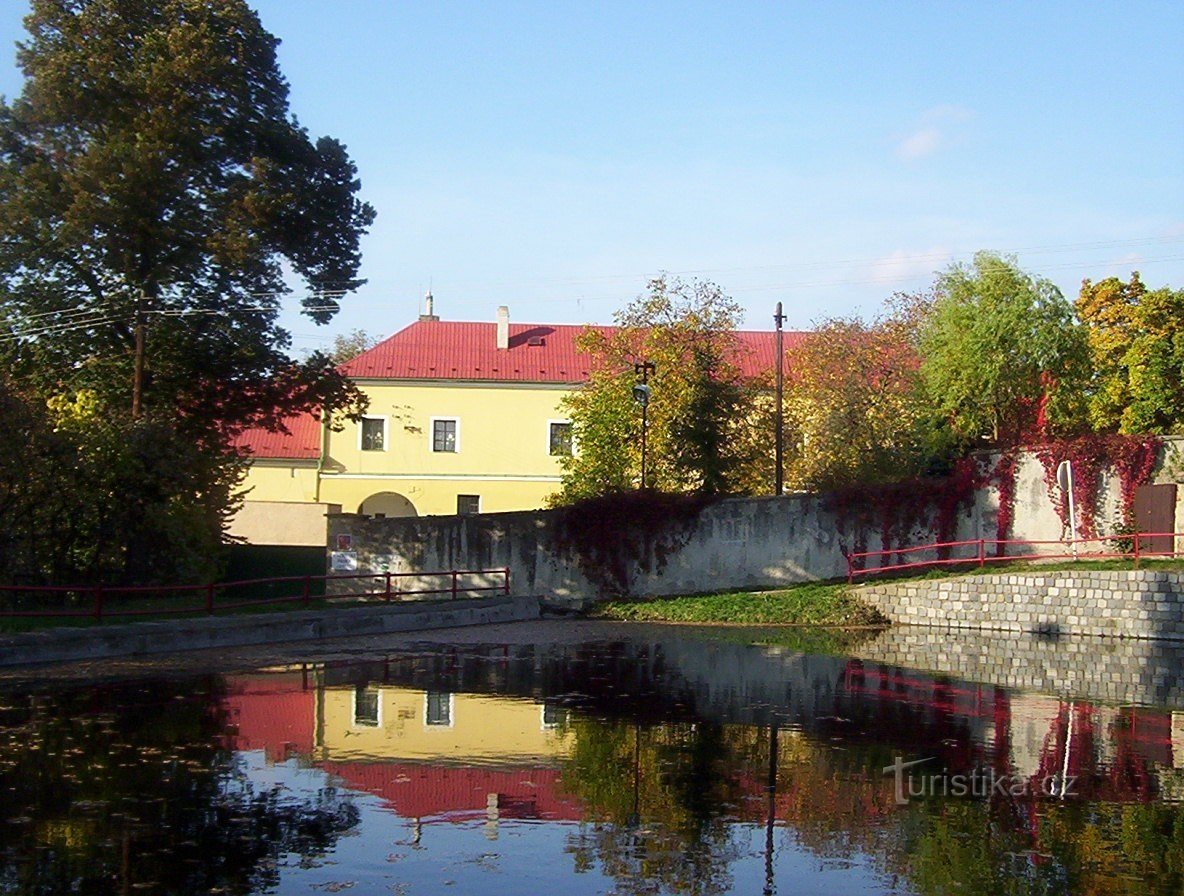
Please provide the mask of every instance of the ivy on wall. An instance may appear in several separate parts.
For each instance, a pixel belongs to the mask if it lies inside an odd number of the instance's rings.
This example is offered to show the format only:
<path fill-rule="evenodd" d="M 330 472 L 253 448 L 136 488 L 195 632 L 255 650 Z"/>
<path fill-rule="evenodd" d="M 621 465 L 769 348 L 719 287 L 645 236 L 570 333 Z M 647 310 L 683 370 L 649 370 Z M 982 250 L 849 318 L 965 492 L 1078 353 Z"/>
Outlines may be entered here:
<path fill-rule="evenodd" d="M 1135 493 L 1140 486 L 1149 482 L 1164 443 L 1160 437 L 1152 435 L 1132 436 L 1116 434 L 1088 434 L 1039 445 L 1034 451 L 1044 467 L 1046 490 L 1064 527 L 1069 527 L 1067 495 L 1063 494 L 1057 480 L 1057 469 L 1062 461 L 1071 461 L 1073 474 L 1073 497 L 1077 512 L 1080 533 L 1087 538 L 1098 538 L 1097 518 L 1102 478 L 1108 469 L 1119 477 L 1122 518 L 1119 525 L 1128 529 L 1133 526 Z"/>

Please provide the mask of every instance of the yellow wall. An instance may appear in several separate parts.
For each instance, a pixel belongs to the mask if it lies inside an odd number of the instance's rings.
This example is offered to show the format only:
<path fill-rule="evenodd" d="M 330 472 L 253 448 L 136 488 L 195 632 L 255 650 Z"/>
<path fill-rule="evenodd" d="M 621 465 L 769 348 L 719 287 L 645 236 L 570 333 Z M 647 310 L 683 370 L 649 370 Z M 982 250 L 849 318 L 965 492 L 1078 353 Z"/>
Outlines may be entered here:
<path fill-rule="evenodd" d="M 316 500 L 317 471 L 314 463 L 305 462 L 298 466 L 289 461 L 261 460 L 252 463 L 241 488 L 247 501 L 269 501 L 312 502 Z"/>
<path fill-rule="evenodd" d="M 355 717 L 355 687 L 327 687 L 317 692 L 322 705 L 317 717 L 322 720 L 317 735 L 319 758 L 332 760 L 379 759 L 509 762 L 549 760 L 568 755 L 571 735 L 568 726 L 544 726 L 542 705 L 529 701 L 469 694 L 450 695 L 450 725 L 428 725 L 426 720 L 427 698 L 426 692 L 391 686 L 372 685 L 367 690 L 378 692 L 378 725 L 360 724 Z"/>
<path fill-rule="evenodd" d="M 455 515 L 458 495 L 479 495 L 481 512 L 538 509 L 558 489 L 561 475 L 560 458 L 549 455 L 549 423 L 566 419 L 558 404 L 570 388 L 554 385 L 363 380 L 357 383 L 370 400 L 367 417 L 386 417 L 385 450 L 365 451 L 360 448 L 360 424 L 346 421 L 341 432 L 329 431 L 318 493 L 315 469 L 284 466 L 282 461 L 260 461 L 252 465 L 243 487 L 253 489 L 247 500 L 288 501 L 319 501 L 340 504 L 345 513 L 357 513 L 366 499 L 385 492 L 404 496 L 413 505 L 416 515 Z M 452 453 L 432 451 L 432 419 L 436 416 L 459 420 L 458 452 Z"/>

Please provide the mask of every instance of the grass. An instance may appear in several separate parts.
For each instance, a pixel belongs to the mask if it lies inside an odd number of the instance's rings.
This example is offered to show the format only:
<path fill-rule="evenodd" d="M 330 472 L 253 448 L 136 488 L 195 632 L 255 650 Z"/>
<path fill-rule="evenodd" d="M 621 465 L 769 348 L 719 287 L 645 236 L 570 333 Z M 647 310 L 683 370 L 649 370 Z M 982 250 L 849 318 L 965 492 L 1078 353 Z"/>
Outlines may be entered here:
<path fill-rule="evenodd" d="M 775 591 L 753 592 L 746 591 L 610 601 L 597 605 L 588 611 L 589 618 L 653 622 L 747 625 L 784 625 L 846 628 L 887 624 L 883 616 L 857 598 L 858 585 L 884 581 L 927 580 L 988 573 L 1044 573 L 1068 570 L 1121 571 L 1134 569 L 1134 562 L 1116 559 L 1093 561 L 1014 561 L 1003 564 L 988 564 L 984 570 L 976 566 L 937 568 L 907 575 L 867 575 L 850 587 L 844 582 L 806 583 Z M 1142 560 L 1138 568 L 1156 570 L 1184 570 L 1184 559 Z M 831 637 L 808 652 L 830 652 Z"/>
<path fill-rule="evenodd" d="M 853 597 L 846 583 L 806 583 L 781 590 L 765 592 L 733 592 L 638 600 L 616 600 L 597 605 L 587 614 L 592 618 L 638 621 L 691 623 L 721 623 L 745 625 L 861 626 L 883 624 L 885 620 L 875 611 Z"/>

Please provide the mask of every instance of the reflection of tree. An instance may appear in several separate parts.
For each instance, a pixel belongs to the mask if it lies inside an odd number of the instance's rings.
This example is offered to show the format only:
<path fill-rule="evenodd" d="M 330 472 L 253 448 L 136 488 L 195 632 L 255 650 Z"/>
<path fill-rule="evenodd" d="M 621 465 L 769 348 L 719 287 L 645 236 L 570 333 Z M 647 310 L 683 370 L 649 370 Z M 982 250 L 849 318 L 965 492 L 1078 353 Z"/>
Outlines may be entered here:
<path fill-rule="evenodd" d="M 604 873 L 616 879 L 619 892 L 712 894 L 728 891 L 731 881 L 727 866 L 739 855 L 724 814 L 738 800 L 723 727 L 710 723 L 667 723 L 643 727 L 625 720 L 574 719 L 575 747 L 563 770 L 563 785 L 586 804 L 587 820 L 568 843 L 578 871 L 599 862 Z"/>
<path fill-rule="evenodd" d="M 278 788 L 257 792 L 232 754 L 218 746 L 224 720 L 216 708 L 215 683 L 150 681 L 123 688 L 107 687 L 81 691 L 56 690 L 52 698 L 26 697 L 0 702 L 0 793 L 4 793 L 5 841 L 0 851 L 0 891 L 26 893 L 76 892 L 98 894 L 147 891 L 177 894 L 253 892 L 278 883 L 278 859 L 287 852 L 311 859 L 323 854 L 343 831 L 357 823 L 357 809 L 328 788 L 306 802 L 283 798 Z"/>

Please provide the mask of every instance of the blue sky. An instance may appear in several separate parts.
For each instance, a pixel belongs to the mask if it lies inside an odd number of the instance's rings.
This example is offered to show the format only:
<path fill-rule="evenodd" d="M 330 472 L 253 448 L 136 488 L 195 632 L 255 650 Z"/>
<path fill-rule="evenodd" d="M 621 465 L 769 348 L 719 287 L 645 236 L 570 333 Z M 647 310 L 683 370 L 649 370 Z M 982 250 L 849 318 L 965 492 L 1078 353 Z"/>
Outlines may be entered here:
<path fill-rule="evenodd" d="M 1148 285 L 1184 287 L 1184 9 L 1180 2 L 1068 3 L 490 3 L 270 0 L 254 3 L 266 28 L 281 39 L 280 58 L 296 115 L 315 135 L 330 134 L 347 144 L 379 219 L 364 244 L 366 285 L 328 328 L 287 316 L 297 350 L 323 347 L 335 333 L 357 328 L 385 336 L 411 321 L 429 284 L 446 319 L 490 320 L 501 303 L 521 322 L 607 322 L 661 270 L 714 280 L 745 306 L 750 327 L 768 328 L 776 301 L 784 301 L 790 327 L 804 328 L 825 316 L 875 312 L 892 291 L 924 288 L 937 270 L 982 248 L 1015 253 L 1025 269 L 1048 276 L 1072 299 L 1082 279 L 1141 271 Z M 0 0 L 0 41 L 7 47 L 20 37 L 24 3 Z M 12 96 L 20 90 L 20 76 L 5 53 L 0 92 Z"/>

